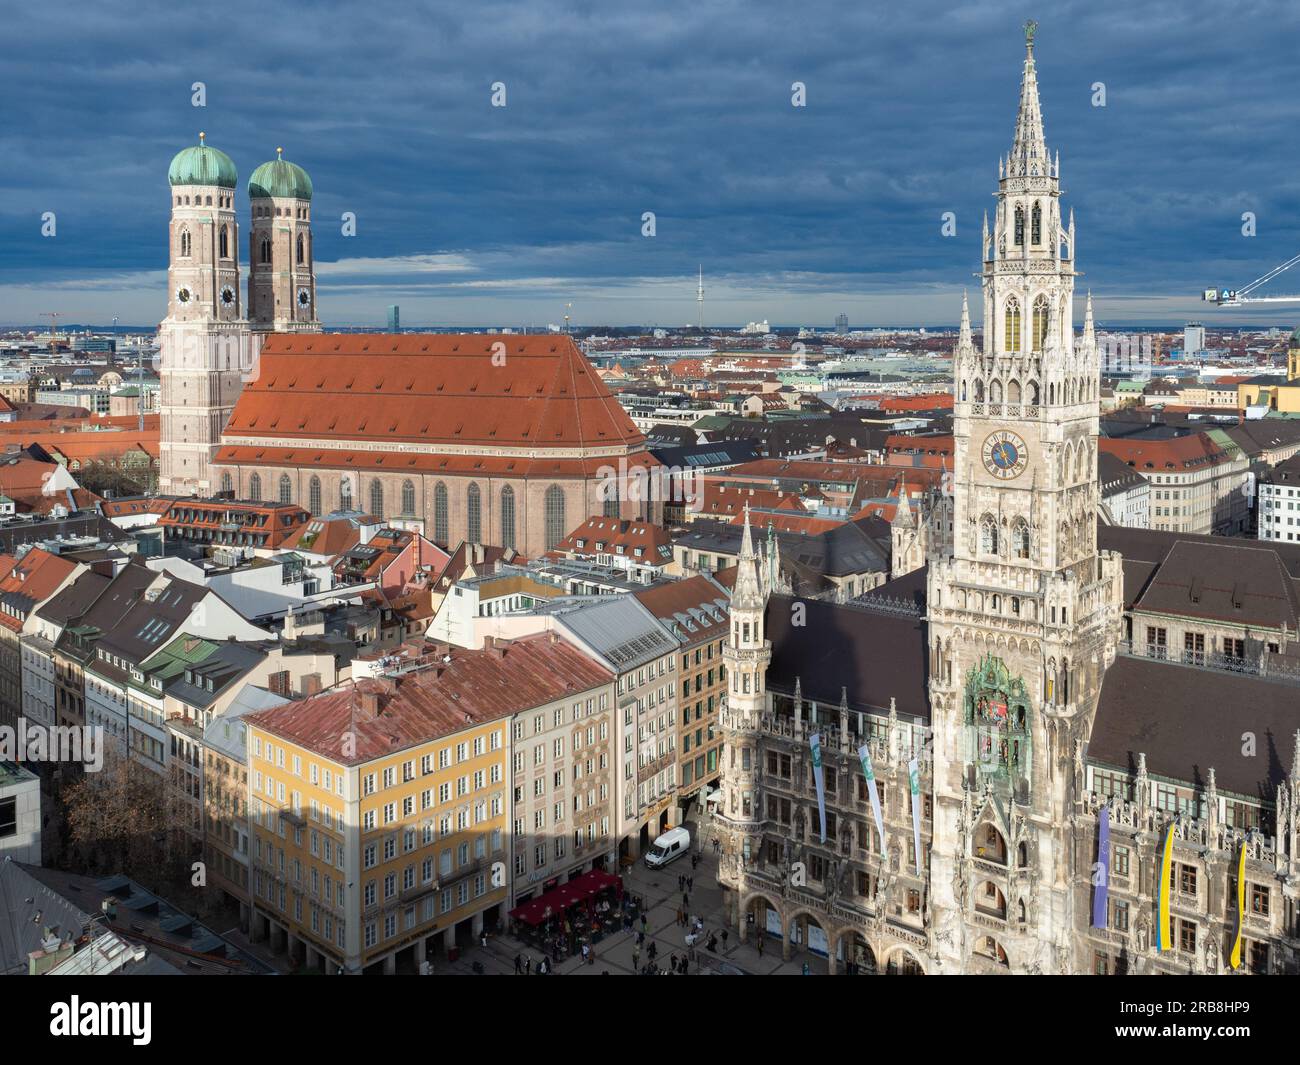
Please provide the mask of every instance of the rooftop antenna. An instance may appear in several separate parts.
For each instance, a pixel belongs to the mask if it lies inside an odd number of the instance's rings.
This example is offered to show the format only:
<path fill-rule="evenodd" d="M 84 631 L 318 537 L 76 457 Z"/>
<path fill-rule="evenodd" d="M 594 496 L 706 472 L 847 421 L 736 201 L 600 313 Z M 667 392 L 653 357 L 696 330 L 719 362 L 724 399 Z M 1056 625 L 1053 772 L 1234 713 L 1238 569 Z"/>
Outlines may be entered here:
<path fill-rule="evenodd" d="M 572 303 L 566 303 L 566 312 L 564 316 L 564 331 L 567 336 L 570 332 L 570 324 L 571 316 L 568 312 L 572 310 Z"/>

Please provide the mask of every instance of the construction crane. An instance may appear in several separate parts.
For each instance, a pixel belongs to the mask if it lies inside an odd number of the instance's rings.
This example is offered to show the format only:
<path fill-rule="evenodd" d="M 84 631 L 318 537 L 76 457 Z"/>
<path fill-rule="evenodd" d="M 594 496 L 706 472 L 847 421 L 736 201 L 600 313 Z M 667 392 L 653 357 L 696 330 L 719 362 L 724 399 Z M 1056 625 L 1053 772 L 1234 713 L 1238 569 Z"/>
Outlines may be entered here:
<path fill-rule="evenodd" d="M 1241 289 L 1208 288 L 1203 291 L 1203 300 L 1221 307 L 1228 306 L 1239 306 L 1249 303 L 1300 303 L 1300 295 L 1260 296 L 1250 295 L 1254 290 L 1296 265 L 1300 263 L 1300 254 L 1275 267 L 1267 273 Z"/>
<path fill-rule="evenodd" d="M 56 333 L 57 321 L 62 312 L 42 312 L 40 316 L 51 318 L 50 329 L 50 339 L 49 344 L 51 357 L 55 356 L 57 351 L 56 338 Z"/>

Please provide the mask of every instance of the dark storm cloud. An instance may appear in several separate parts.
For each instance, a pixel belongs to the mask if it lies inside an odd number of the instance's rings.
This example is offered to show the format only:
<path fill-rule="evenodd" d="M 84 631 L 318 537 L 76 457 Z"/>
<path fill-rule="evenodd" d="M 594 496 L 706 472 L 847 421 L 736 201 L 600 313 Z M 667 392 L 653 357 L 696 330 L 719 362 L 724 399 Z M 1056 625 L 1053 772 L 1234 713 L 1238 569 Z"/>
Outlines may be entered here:
<path fill-rule="evenodd" d="M 817 297 L 951 295 L 973 281 L 981 211 L 992 206 L 998 155 L 1009 149 L 1022 61 L 1023 4 L 938 5 L 557 3 L 241 4 L 195 9 L 166 4 L 29 5 L 8 15 L 8 52 L 0 76 L 7 121 L 0 128 L 0 319 L 30 321 L 21 306 L 44 295 L 103 308 L 85 293 L 118 294 L 124 317 L 145 323 L 161 316 L 165 294 L 151 275 L 165 268 L 166 164 L 201 129 L 236 161 L 242 181 L 279 146 L 313 175 L 322 310 L 329 321 L 374 320 L 388 298 L 479 310 L 497 300 L 542 313 L 576 291 L 597 321 L 640 321 L 662 311 L 675 323 L 693 315 L 689 278 L 702 260 L 719 309 L 751 292 L 775 321 L 824 316 Z M 1295 18 L 1284 4 L 1068 3 L 1041 10 L 1037 54 L 1048 147 L 1061 150 L 1066 202 L 1077 211 L 1083 284 L 1130 305 L 1192 295 L 1208 282 L 1239 285 L 1300 250 L 1296 169 Z M 41 239 L 39 217 L 56 211 L 59 237 Z M 790 107 L 791 82 L 807 83 L 808 107 Z M 358 237 L 342 238 L 337 218 L 356 211 Z M 1259 237 L 1241 237 L 1241 212 L 1257 213 Z M 940 237 L 942 212 L 957 213 L 957 239 Z M 657 237 L 639 236 L 642 212 L 657 213 Z M 190 107 L 192 82 L 207 84 L 208 107 Z M 490 107 L 490 85 L 505 82 L 509 106 Z M 1094 82 L 1106 83 L 1107 107 L 1091 106 Z"/>

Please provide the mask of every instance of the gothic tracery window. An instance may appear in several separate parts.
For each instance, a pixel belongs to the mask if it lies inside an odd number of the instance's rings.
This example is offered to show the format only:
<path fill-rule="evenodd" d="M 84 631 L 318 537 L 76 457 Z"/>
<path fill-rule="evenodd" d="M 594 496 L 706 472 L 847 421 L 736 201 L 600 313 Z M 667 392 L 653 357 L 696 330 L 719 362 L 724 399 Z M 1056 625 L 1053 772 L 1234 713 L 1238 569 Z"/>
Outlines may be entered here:
<path fill-rule="evenodd" d="M 467 527 L 466 538 L 470 543 L 482 543 L 482 523 L 481 492 L 477 483 L 471 483 L 467 490 Z"/>
<path fill-rule="evenodd" d="M 1030 556 L 1030 531 L 1027 523 L 1023 518 L 1017 520 L 1013 528 L 1012 537 L 1012 546 L 1018 559 L 1027 560 Z"/>
<path fill-rule="evenodd" d="M 384 514 L 384 495 L 382 481 L 375 479 L 371 481 L 369 500 L 369 508 L 371 513 L 377 517 L 383 518 Z"/>
<path fill-rule="evenodd" d="M 264 236 L 261 241 L 260 246 L 260 262 L 266 264 L 271 263 L 271 242 L 269 238 Z"/>
<path fill-rule="evenodd" d="M 1008 352 L 1019 352 L 1021 345 L 1021 313 L 1018 301 L 1013 297 L 1007 301 L 1004 316 L 1004 349 Z"/>
<path fill-rule="evenodd" d="M 1014 245 L 1023 247 L 1024 241 L 1025 217 L 1023 207 L 1019 206 L 1015 207 L 1014 222 Z"/>
<path fill-rule="evenodd" d="M 500 514 L 502 546 L 508 548 L 516 548 L 516 518 L 515 495 L 512 487 L 508 485 L 502 489 L 501 496 Z"/>
<path fill-rule="evenodd" d="M 435 486 L 434 501 L 434 541 L 447 547 L 449 538 L 448 505 L 448 496 L 447 489 L 444 483 L 440 482 Z"/>
<path fill-rule="evenodd" d="M 321 482 L 319 477 L 313 475 L 309 483 L 309 499 L 308 510 L 314 516 L 320 516 L 322 508 L 321 495 Z"/>
<path fill-rule="evenodd" d="M 292 502 L 292 483 L 290 477 L 286 474 L 282 474 L 278 481 L 279 502 L 287 504 Z"/>
<path fill-rule="evenodd" d="M 251 475 L 249 486 L 249 496 L 252 501 L 260 502 L 262 498 L 262 485 L 260 475 L 256 473 Z"/>
<path fill-rule="evenodd" d="M 985 515 L 981 521 L 981 552 L 990 555 L 995 555 L 999 554 L 998 529 L 995 518 L 991 515 Z"/>
<path fill-rule="evenodd" d="M 563 490 L 557 485 L 553 485 L 548 488 L 544 498 L 545 542 L 545 549 L 548 551 L 554 548 L 564 537 L 567 531 L 565 527 L 565 502 Z"/>
<path fill-rule="evenodd" d="M 1039 295 L 1033 305 L 1033 341 L 1032 350 L 1039 353 L 1044 349 L 1049 317 L 1048 304 L 1046 297 Z"/>
<path fill-rule="evenodd" d="M 1042 241 L 1042 213 L 1040 204 L 1035 202 L 1032 209 L 1031 222 L 1031 243 L 1038 246 Z"/>
<path fill-rule="evenodd" d="M 191 237 L 188 229 L 182 229 L 180 236 L 180 257 L 191 257 Z"/>

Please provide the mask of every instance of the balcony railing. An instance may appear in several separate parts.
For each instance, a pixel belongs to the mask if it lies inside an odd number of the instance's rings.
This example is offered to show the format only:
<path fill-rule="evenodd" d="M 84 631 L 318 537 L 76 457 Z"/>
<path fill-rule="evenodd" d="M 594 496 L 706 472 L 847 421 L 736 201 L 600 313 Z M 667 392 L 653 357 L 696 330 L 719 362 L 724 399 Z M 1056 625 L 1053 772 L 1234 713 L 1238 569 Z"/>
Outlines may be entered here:
<path fill-rule="evenodd" d="M 1248 656 L 1229 655 L 1219 652 L 1185 649 L 1181 651 L 1163 644 L 1122 639 L 1119 644 L 1119 653 L 1131 657 L 1151 658 L 1214 671 L 1266 677 L 1280 682 L 1300 685 L 1300 667 L 1262 649 Z"/>

